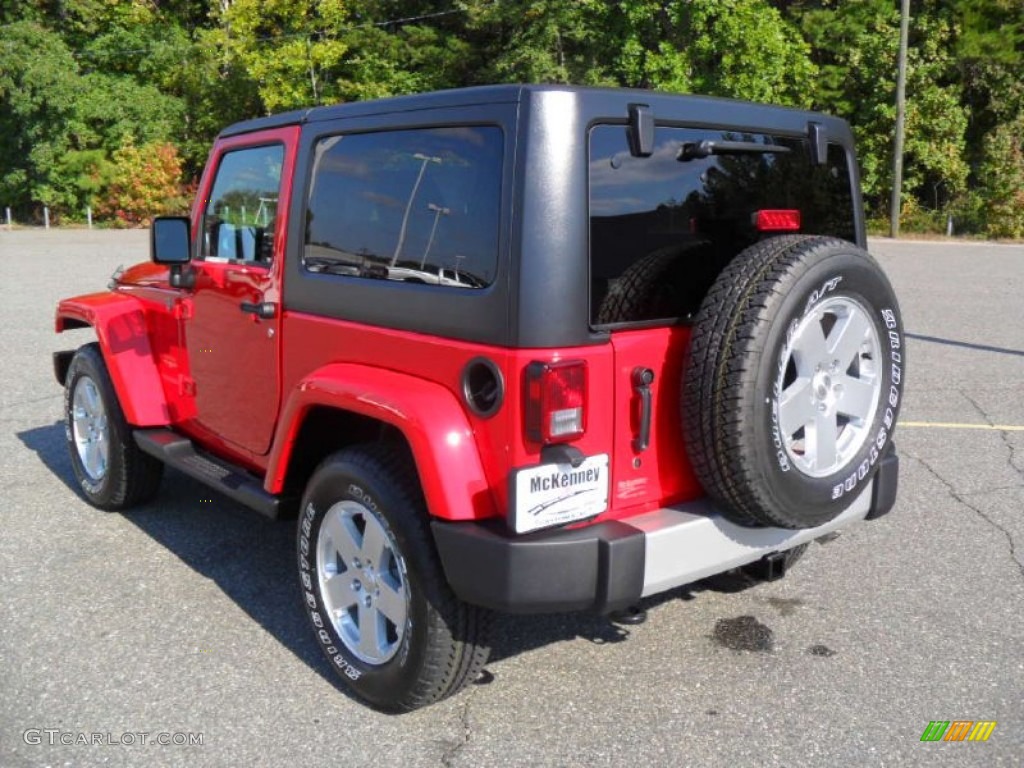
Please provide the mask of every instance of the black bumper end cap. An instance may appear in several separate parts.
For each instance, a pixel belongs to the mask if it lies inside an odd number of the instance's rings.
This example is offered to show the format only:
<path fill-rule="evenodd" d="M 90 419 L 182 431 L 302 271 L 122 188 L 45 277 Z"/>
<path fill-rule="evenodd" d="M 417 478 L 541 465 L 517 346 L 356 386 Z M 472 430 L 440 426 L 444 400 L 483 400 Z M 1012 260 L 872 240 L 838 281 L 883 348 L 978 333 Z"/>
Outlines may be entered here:
<path fill-rule="evenodd" d="M 431 525 L 447 580 L 458 597 L 466 602 L 509 613 L 535 613 L 585 610 L 606 613 L 633 605 L 639 601 L 643 587 L 645 560 L 645 538 L 643 532 L 622 522 L 610 521 L 576 529 L 557 529 L 522 535 L 513 534 L 499 521 L 457 522 L 434 520 Z"/>

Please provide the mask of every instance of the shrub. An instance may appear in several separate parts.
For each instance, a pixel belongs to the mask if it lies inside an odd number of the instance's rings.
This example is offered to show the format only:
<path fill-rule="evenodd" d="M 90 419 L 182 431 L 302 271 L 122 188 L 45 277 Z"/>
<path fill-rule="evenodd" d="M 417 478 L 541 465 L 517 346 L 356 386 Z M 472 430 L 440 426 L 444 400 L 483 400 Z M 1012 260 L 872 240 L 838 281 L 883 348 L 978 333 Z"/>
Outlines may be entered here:
<path fill-rule="evenodd" d="M 179 210 L 185 205 L 182 181 L 182 161 L 175 146 L 167 142 L 152 142 L 136 147 L 130 135 L 113 154 L 109 170 L 109 182 L 97 200 L 97 215 L 111 220 L 115 226 L 145 226 L 153 216 Z"/>
<path fill-rule="evenodd" d="M 985 202 L 984 213 L 987 234 L 992 237 L 1024 239 L 1024 113 L 1010 122 L 1000 125 L 987 135 L 984 142 L 984 154 L 979 173 L 983 198 Z"/>

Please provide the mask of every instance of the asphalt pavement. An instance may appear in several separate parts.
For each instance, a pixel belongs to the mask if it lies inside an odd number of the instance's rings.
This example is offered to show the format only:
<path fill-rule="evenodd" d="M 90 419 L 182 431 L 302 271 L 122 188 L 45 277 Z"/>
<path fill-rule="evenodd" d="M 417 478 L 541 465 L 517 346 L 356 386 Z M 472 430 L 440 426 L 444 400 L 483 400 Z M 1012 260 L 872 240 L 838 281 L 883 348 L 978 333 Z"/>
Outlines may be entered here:
<path fill-rule="evenodd" d="M 331 766 L 801 766 L 946 765 L 1019 766 L 1024 764 L 1024 360 L 1024 246 L 876 241 L 870 243 L 901 297 L 908 340 L 907 398 L 896 438 L 902 461 L 900 496 L 893 514 L 817 544 L 782 581 L 758 584 L 726 576 L 647 600 L 647 622 L 626 628 L 582 614 L 500 618 L 491 662 L 479 682 L 446 702 L 403 716 L 379 715 L 338 689 L 300 610 L 292 565 L 293 522 L 270 522 L 170 470 L 157 500 L 129 514 L 108 514 L 89 507 L 75 490 L 63 437 L 61 391 L 52 374 L 50 352 L 90 341 L 89 330 L 53 334 L 54 305 L 60 297 L 104 289 L 114 268 L 147 258 L 145 231 L 0 231 L 0 621 L 0 765 Z M 922 732 L 933 721 L 997 721 L 988 742 L 920 742 Z"/>

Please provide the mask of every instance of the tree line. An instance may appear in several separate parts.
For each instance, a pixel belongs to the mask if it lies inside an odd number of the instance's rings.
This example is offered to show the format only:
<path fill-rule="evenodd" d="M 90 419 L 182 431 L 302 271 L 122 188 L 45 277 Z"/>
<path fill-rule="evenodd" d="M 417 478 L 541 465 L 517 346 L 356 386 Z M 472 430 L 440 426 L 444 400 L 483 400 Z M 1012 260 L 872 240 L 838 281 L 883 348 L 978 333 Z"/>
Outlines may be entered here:
<path fill-rule="evenodd" d="M 819 109 L 848 119 L 856 130 L 868 215 L 880 226 L 887 214 L 891 178 L 900 0 L 278 0 L 0 0 L 0 205 L 10 206 L 19 220 L 37 219 L 46 205 L 57 219 L 79 220 L 90 205 L 98 218 L 130 226 L 157 213 L 186 207 L 214 135 L 232 121 L 289 109 L 460 86 L 502 82 L 574 83 L 708 94 Z M 1024 0 L 913 0 L 910 32 L 902 225 L 909 230 L 942 230 L 951 215 L 959 232 L 1024 238 Z"/>

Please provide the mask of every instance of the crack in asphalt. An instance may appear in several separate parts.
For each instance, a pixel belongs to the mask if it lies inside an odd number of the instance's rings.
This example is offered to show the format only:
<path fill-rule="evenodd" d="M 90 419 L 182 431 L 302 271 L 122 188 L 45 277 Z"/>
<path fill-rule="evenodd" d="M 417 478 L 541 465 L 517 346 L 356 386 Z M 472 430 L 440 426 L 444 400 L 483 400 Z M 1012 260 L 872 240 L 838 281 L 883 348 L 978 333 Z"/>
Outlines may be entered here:
<path fill-rule="evenodd" d="M 460 707 L 459 720 L 463 730 L 462 739 L 451 744 L 449 748 L 445 750 L 441 757 L 441 764 L 446 768 L 450 768 L 459 754 L 468 744 L 472 735 L 470 721 L 470 699 L 475 691 L 469 690 L 464 692 L 463 696 L 464 700 Z"/>
<path fill-rule="evenodd" d="M 963 492 L 960 494 L 965 497 L 985 496 L 1004 491 L 1017 491 L 1021 490 L 1021 484 L 1014 484 L 1014 485 L 994 487 L 979 491 Z"/>
<path fill-rule="evenodd" d="M 1010 439 L 1009 433 L 999 429 L 999 434 L 1002 441 L 1008 452 L 1007 461 L 1007 466 L 1024 481 L 1024 468 L 1017 464 L 1016 457 L 1016 448 Z M 962 395 L 974 408 L 981 416 L 989 426 L 995 426 L 995 422 L 980 404 L 964 390 L 959 390 Z"/>
<path fill-rule="evenodd" d="M 970 502 L 946 479 L 925 460 L 908 452 L 904 449 L 902 453 L 918 463 L 946 488 L 950 496 L 958 503 L 976 513 L 979 517 L 1004 535 L 1008 543 L 1009 553 L 1011 558 L 1018 569 L 1022 578 L 1024 578 L 1024 562 L 1017 555 L 1017 545 L 1010 531 L 1002 525 L 994 520 L 984 511 Z"/>

